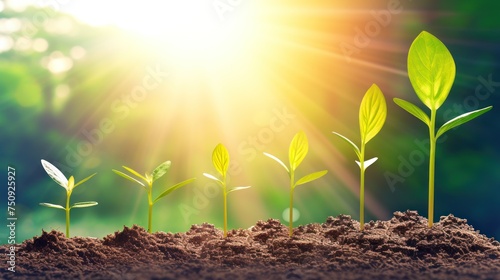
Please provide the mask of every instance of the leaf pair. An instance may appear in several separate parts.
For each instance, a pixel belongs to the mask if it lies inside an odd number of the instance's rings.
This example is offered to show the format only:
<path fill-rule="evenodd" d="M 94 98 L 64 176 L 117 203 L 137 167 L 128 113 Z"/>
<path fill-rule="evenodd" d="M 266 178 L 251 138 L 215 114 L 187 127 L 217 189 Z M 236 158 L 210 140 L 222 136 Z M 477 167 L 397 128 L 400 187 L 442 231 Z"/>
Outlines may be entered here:
<path fill-rule="evenodd" d="M 455 79 L 456 69 L 455 63 L 451 54 L 444 44 L 439 39 L 424 30 L 417 37 L 413 42 L 410 48 L 408 56 L 408 75 L 411 83 L 418 97 L 432 112 L 437 110 L 444 102 L 448 96 Z M 492 105 L 484 108 L 459 115 L 441 126 L 434 136 L 437 139 L 446 132 L 479 116 L 492 109 Z M 407 101 L 398 98 L 394 98 L 395 103 L 430 127 L 433 125 L 429 116 L 418 107 Z"/>
<path fill-rule="evenodd" d="M 357 164 L 361 169 L 361 161 L 365 170 L 378 159 L 377 157 L 364 161 L 364 146 L 380 132 L 385 122 L 387 115 L 387 107 L 384 95 L 380 89 L 376 84 L 373 84 L 367 91 L 364 96 L 361 103 L 359 113 L 359 120 L 361 139 L 361 149 L 353 142 L 346 137 L 336 132 L 332 132 L 342 139 L 352 147 L 358 158 Z"/>
<path fill-rule="evenodd" d="M 70 208 L 70 209 L 77 208 L 82 208 L 91 207 L 97 205 L 98 205 L 98 203 L 94 201 L 89 201 L 91 202 L 82 202 L 74 203 Z M 59 209 L 64 210 L 66 210 L 66 208 L 60 205 L 48 203 L 40 203 L 41 206 L 45 206 L 46 207 Z"/>
<path fill-rule="evenodd" d="M 74 178 L 72 175 L 68 180 L 65 176 L 60 170 L 50 163 L 42 159 L 41 162 L 44 169 L 50 177 L 67 191 L 67 197 L 71 196 L 72 191 L 78 186 L 82 184 L 97 174 L 95 173 L 89 176 L 75 184 L 74 182 Z M 98 204 L 97 202 L 93 201 L 83 202 L 75 203 L 68 209 L 77 208 L 82 208 L 94 206 Z M 65 210 L 67 208 L 60 205 L 49 203 L 40 203 L 40 205 L 47 207 Z"/>
<path fill-rule="evenodd" d="M 228 190 L 225 189 L 226 185 L 227 174 L 229 166 L 230 159 L 229 157 L 229 153 L 227 149 L 224 145 L 220 143 L 215 148 L 212 154 L 212 162 L 215 168 L 220 175 L 222 179 L 220 179 L 215 176 L 208 173 L 203 173 L 204 176 L 217 182 L 222 186 L 226 194 L 234 191 L 246 189 L 250 188 L 252 186 L 244 186 L 234 187 Z"/>
<path fill-rule="evenodd" d="M 41 162 L 44 169 L 47 173 L 56 183 L 63 187 L 66 191 L 71 192 L 73 189 L 87 181 L 97 174 L 95 173 L 89 176 L 75 184 L 74 182 L 74 178 L 72 175 L 68 180 L 65 176 L 60 170 L 50 163 L 42 159 Z"/>
<path fill-rule="evenodd" d="M 275 156 L 268 153 L 263 153 L 268 157 L 276 161 L 290 174 L 294 173 L 300 164 L 301 164 L 308 152 L 308 140 L 304 132 L 300 131 L 295 135 L 290 144 L 289 149 L 289 167 L 287 167 L 285 163 Z M 325 175 L 328 171 L 324 170 L 305 175 L 301 178 L 292 184 L 293 189 L 297 186 L 302 185 L 320 178 Z"/>
<path fill-rule="evenodd" d="M 113 172 L 122 177 L 133 182 L 137 183 L 143 187 L 149 192 L 150 188 L 152 188 L 153 183 L 160 178 L 166 174 L 168 170 L 171 166 L 171 161 L 165 161 L 155 168 L 151 174 L 145 174 L 144 176 L 130 167 L 121 166 L 126 170 L 132 175 L 127 174 L 123 172 L 113 169 Z M 176 184 L 163 192 L 159 196 L 155 198 L 152 202 L 154 204 L 159 200 L 172 192 L 177 189 L 194 181 L 195 177 Z M 131 175 L 137 176 L 137 178 L 132 177 Z M 146 184 L 145 184 L 139 180 L 143 180 Z"/>

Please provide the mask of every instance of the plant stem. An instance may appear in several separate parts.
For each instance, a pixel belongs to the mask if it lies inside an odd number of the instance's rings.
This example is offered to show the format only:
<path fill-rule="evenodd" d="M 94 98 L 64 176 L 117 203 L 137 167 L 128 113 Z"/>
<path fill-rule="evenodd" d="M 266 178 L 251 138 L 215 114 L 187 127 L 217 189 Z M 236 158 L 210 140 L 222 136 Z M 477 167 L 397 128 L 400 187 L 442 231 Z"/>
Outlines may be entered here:
<path fill-rule="evenodd" d="M 428 226 L 429 228 L 433 226 L 434 206 L 434 188 L 435 166 L 436 140 L 435 129 L 436 114 L 437 110 L 431 110 L 431 121 L 429 126 L 430 142 L 430 147 L 429 170 L 429 189 L 428 200 L 429 198 L 428 207 Z"/>
<path fill-rule="evenodd" d="M 222 180 L 223 196 L 223 209 L 224 213 L 223 218 L 224 216 L 223 226 L 223 230 L 224 238 L 228 237 L 227 236 L 227 200 L 226 181 L 226 176 L 223 176 Z"/>
<path fill-rule="evenodd" d="M 365 147 L 365 143 L 361 143 L 360 160 L 360 189 L 360 231 L 364 231 L 364 197 L 365 177 L 365 170 L 364 166 L 365 164 L 364 159 Z"/>
<path fill-rule="evenodd" d="M 224 238 L 228 237 L 227 236 L 227 194 L 224 189 L 223 201 L 224 207 Z"/>
<path fill-rule="evenodd" d="M 148 232 L 151 233 L 152 233 L 152 209 L 153 205 L 152 196 L 152 184 L 149 184 L 148 197 L 148 203 L 149 207 L 148 210 Z"/>
<path fill-rule="evenodd" d="M 293 201 L 294 183 L 294 172 L 292 169 L 290 172 L 290 196 L 289 215 L 289 237 L 292 237 L 293 233 Z"/>
<path fill-rule="evenodd" d="M 70 236 L 69 229 L 70 231 L 70 198 L 71 192 L 69 192 L 67 193 L 66 206 L 66 210 L 65 208 L 66 214 L 66 237 L 69 238 Z"/>

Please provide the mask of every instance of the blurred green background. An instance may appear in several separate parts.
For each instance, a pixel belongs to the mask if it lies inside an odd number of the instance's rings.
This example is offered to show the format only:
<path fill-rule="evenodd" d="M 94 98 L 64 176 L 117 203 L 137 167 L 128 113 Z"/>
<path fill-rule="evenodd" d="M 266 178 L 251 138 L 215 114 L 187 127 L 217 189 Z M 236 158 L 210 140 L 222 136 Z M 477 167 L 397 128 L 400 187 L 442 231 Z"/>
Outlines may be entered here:
<path fill-rule="evenodd" d="M 367 156 L 378 156 L 380 160 L 367 171 L 366 214 L 368 219 L 389 219 L 394 211 L 417 210 L 423 216 L 427 216 L 427 185 L 426 126 L 393 104 L 392 97 L 398 97 L 420 104 L 406 75 L 406 55 L 411 42 L 424 29 L 440 38 L 453 54 L 457 67 L 456 80 L 448 99 L 438 112 L 439 125 L 463 112 L 493 105 L 493 110 L 477 119 L 448 133 L 437 149 L 435 220 L 451 213 L 464 219 L 487 236 L 500 239 L 500 172 L 498 140 L 498 112 L 500 85 L 500 21 L 489 1 L 351 1 L 344 3 L 323 0 L 258 2 L 192 1 L 164 1 L 164 3 L 128 1 L 54 1 L 43 6 L 29 5 L 30 1 L 0 1 L 0 165 L 4 170 L 0 175 L 5 187 L 0 192 L 3 210 L 7 214 L 7 167 L 16 168 L 16 241 L 21 242 L 51 228 L 64 231 L 64 212 L 39 206 L 40 202 L 64 204 L 65 192 L 47 176 L 40 163 L 43 158 L 60 168 L 67 177 L 74 175 L 77 181 L 95 172 L 97 176 L 74 191 L 71 202 L 96 200 L 99 206 L 72 210 L 72 235 L 102 237 L 134 224 L 147 227 L 147 196 L 142 189 L 111 172 L 124 164 L 142 172 L 150 172 L 163 161 L 171 160 L 173 164 L 168 174 L 154 186 L 156 195 L 168 186 L 195 176 L 198 181 L 171 194 L 154 206 L 153 231 L 187 231 L 191 224 L 207 222 L 222 228 L 222 199 L 218 188 L 202 175 L 203 171 L 215 174 L 211 162 L 212 149 L 221 141 L 229 149 L 232 162 L 231 185 L 252 185 L 251 189 L 231 194 L 229 198 L 229 227 L 245 229 L 259 220 L 282 217 L 288 206 L 287 174 L 277 164 L 262 155 L 265 151 L 286 159 L 290 140 L 297 131 L 305 130 L 311 147 L 298 175 L 327 168 L 330 172 L 322 179 L 296 189 L 295 206 L 300 213 L 297 224 L 325 221 L 328 216 L 348 214 L 358 219 L 358 185 L 359 171 L 351 148 L 331 134 L 333 130 L 359 140 L 358 111 L 361 98 L 372 83 L 377 83 L 387 97 L 388 119 L 381 133 L 368 144 Z M 4 228 L 0 233 L 0 243 L 7 243 L 8 230 Z"/>

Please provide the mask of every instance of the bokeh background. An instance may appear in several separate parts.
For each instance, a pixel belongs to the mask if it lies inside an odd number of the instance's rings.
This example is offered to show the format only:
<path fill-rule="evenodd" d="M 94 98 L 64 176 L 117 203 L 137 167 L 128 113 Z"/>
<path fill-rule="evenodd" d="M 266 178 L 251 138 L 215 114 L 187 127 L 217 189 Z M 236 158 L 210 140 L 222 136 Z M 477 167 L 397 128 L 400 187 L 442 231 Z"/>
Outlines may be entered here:
<path fill-rule="evenodd" d="M 423 216 L 427 216 L 427 182 L 426 127 L 394 104 L 391 98 L 398 97 L 420 104 L 406 75 L 406 57 L 411 42 L 423 29 L 431 32 L 443 41 L 454 56 L 457 67 L 456 80 L 448 99 L 438 112 L 438 125 L 464 112 L 492 105 L 496 108 L 481 117 L 450 132 L 437 149 L 435 220 L 450 213 L 463 218 L 484 234 L 500 239 L 500 151 L 498 147 L 500 75 L 500 21 L 491 1 L 411 1 L 407 0 L 359 1 L 296 0 L 264 1 L 189 0 L 175 1 L 6 1 L 0 1 L 0 130 L 1 202 L 6 218 L 7 198 L 7 166 L 16 168 L 16 188 L 17 243 L 40 234 L 42 229 L 64 231 L 64 212 L 39 206 L 40 202 L 64 204 L 65 192 L 47 176 L 39 161 L 47 160 L 78 180 L 96 172 L 98 176 L 73 191 L 72 202 L 96 200 L 99 206 L 72 210 L 72 235 L 101 237 L 134 224 L 147 226 L 147 196 L 143 189 L 111 172 L 125 164 L 141 172 L 149 172 L 166 159 L 173 163 L 167 175 L 156 183 L 154 194 L 182 180 L 196 176 L 197 181 L 173 193 L 154 206 L 153 231 L 187 231 L 191 225 L 207 222 L 222 228 L 222 199 L 220 190 L 201 173 L 215 171 L 211 163 L 211 152 L 220 141 L 228 148 L 231 158 L 230 185 L 252 185 L 249 190 L 232 193 L 229 198 L 229 228 L 246 228 L 261 220 L 276 218 L 287 224 L 282 215 L 288 206 L 288 176 L 282 168 L 261 153 L 268 152 L 287 160 L 289 142 L 298 130 L 306 131 L 311 150 L 299 170 L 299 175 L 323 169 L 330 171 L 322 179 L 296 189 L 295 207 L 301 213 L 296 225 L 324 221 L 329 216 L 348 214 L 359 219 L 359 172 L 352 149 L 330 132 L 337 131 L 359 142 L 358 111 L 362 97 L 373 82 L 380 86 L 388 101 L 388 119 L 380 134 L 367 145 L 367 156 L 379 156 L 379 161 L 368 169 L 366 188 L 366 220 L 389 219 L 394 211 L 417 210 Z M 6 243 L 7 228 L 1 230 L 0 243 Z"/>

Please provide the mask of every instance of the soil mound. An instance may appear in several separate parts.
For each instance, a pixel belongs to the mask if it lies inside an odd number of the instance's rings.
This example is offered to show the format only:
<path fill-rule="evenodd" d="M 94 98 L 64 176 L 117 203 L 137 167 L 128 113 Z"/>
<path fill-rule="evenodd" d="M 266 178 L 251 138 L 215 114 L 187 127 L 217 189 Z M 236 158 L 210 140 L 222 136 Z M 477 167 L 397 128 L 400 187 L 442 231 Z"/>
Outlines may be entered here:
<path fill-rule="evenodd" d="M 260 221 L 250 228 L 229 231 L 227 238 L 223 238 L 222 231 L 209 224 L 194 225 L 185 233 L 168 233 L 160 232 L 149 234 L 142 227 L 134 226 L 99 239 L 75 237 L 66 239 L 63 233 L 55 231 L 48 232 L 20 244 L 17 249 L 15 273 L 4 270 L 0 275 L 2 279 L 31 279 L 36 278 L 51 279 L 55 278 L 72 279 L 500 279 L 500 243 L 479 233 L 463 219 L 450 215 L 444 216 L 431 228 L 427 228 L 427 220 L 414 211 L 394 212 L 394 217 L 387 221 L 372 221 L 366 224 L 363 232 L 359 232 L 359 223 L 346 215 L 330 217 L 322 224 L 309 224 L 297 227 L 292 238 L 288 238 L 288 228 L 277 220 Z M 0 253 L 6 254 L 9 248 L 4 244 L 0 249 Z"/>

